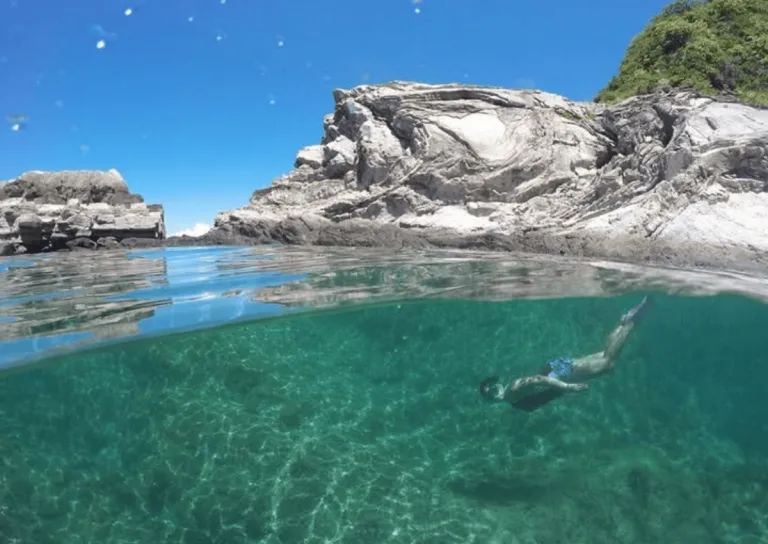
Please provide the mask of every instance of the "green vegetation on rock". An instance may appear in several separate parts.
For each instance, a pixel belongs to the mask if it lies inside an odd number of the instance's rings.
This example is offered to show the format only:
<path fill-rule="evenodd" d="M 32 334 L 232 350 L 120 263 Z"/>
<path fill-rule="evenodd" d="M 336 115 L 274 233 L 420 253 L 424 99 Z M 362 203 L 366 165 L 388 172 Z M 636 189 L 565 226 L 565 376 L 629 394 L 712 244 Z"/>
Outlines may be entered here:
<path fill-rule="evenodd" d="M 731 93 L 743 101 L 768 104 L 768 0 L 676 0 L 651 21 L 647 28 L 631 42 L 618 74 L 596 97 L 597 102 L 615 102 L 635 95 L 650 93 L 661 86 L 692 87 L 705 94 Z"/>

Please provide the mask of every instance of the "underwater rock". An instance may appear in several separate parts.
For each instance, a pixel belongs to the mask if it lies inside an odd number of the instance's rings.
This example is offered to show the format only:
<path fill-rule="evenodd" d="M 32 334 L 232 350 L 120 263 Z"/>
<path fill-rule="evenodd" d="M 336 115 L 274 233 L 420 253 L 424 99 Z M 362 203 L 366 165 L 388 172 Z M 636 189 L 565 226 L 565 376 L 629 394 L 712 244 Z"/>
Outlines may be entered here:
<path fill-rule="evenodd" d="M 722 98 L 705 97 L 692 90 L 662 90 L 612 105 L 573 101 L 547 92 L 470 86 L 396 82 L 334 91 L 335 111 L 324 119 L 324 135 L 320 143 L 298 151 L 294 170 L 253 194 L 247 206 L 217 214 L 215 232 L 250 238 L 253 242 L 350 246 L 443 247 L 514 250 L 612 258 L 635 261 L 710 263 L 763 259 L 768 249 L 768 110 Z"/>
<path fill-rule="evenodd" d="M 0 244 L 6 247 L 23 248 L 32 253 L 62 249 L 83 248 L 96 248 L 96 240 L 110 238 L 118 242 L 126 238 L 165 239 L 164 211 L 161 205 L 145 205 L 141 196 L 130 192 L 126 183 L 116 169 L 107 172 L 95 171 L 27 172 L 15 180 L 0 184 Z"/>

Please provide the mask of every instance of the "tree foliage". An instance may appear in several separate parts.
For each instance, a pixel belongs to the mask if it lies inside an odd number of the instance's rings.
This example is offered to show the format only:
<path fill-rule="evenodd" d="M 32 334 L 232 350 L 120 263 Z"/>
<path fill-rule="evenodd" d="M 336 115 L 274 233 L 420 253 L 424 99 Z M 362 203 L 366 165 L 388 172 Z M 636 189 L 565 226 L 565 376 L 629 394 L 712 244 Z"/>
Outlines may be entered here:
<path fill-rule="evenodd" d="M 732 93 L 742 100 L 768 104 L 768 0 L 676 0 L 662 11 L 630 45 L 618 73 L 596 97 L 597 102 L 614 102 L 634 95 L 650 93 L 659 86 L 693 87 L 705 94 Z"/>

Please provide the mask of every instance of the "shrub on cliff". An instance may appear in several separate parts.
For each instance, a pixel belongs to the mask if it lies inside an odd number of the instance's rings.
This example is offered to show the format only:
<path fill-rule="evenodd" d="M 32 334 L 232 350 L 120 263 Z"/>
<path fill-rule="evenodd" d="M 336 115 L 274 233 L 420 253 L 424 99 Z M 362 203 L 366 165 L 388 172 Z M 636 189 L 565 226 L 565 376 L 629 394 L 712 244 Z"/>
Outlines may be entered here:
<path fill-rule="evenodd" d="M 734 93 L 740 100 L 768 104 L 768 0 L 676 0 L 655 17 L 644 31 L 632 41 L 622 62 L 619 72 L 594 99 L 599 102 L 614 102 L 634 95 L 650 93 L 658 86 L 693 87 L 705 94 Z"/>

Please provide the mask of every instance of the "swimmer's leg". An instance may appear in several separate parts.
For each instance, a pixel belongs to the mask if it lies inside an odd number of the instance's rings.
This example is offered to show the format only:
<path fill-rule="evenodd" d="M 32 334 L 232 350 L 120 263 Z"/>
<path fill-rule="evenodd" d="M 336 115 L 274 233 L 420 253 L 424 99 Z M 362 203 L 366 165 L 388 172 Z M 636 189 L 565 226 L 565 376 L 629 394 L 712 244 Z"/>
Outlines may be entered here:
<path fill-rule="evenodd" d="M 586 380 L 612 371 L 623 347 L 635 326 L 645 314 L 651 300 L 647 296 L 642 302 L 624 314 L 616 327 L 608 337 L 603 352 L 594 353 L 578 359 L 575 363 L 576 372 L 579 380 Z"/>
<path fill-rule="evenodd" d="M 644 297 L 642 301 L 623 315 L 615 329 L 609 335 L 603 352 L 603 356 L 607 370 L 612 369 L 624 346 L 636 324 L 639 323 L 646 313 L 651 301 L 648 297 Z"/>

